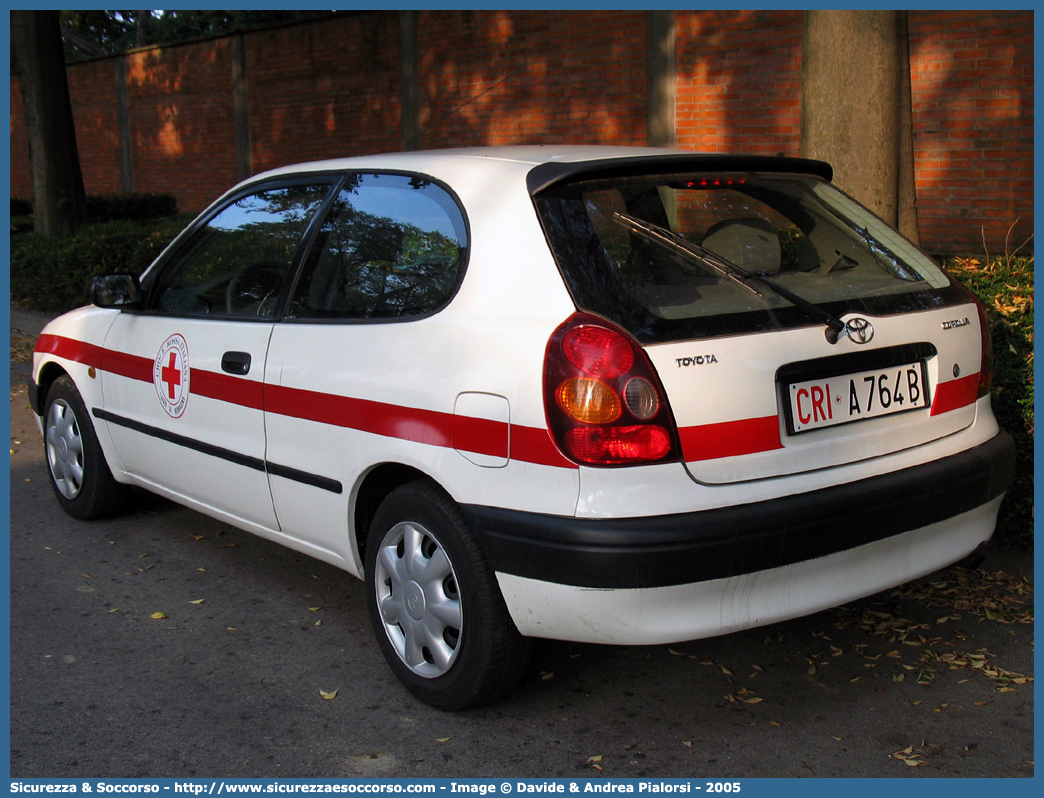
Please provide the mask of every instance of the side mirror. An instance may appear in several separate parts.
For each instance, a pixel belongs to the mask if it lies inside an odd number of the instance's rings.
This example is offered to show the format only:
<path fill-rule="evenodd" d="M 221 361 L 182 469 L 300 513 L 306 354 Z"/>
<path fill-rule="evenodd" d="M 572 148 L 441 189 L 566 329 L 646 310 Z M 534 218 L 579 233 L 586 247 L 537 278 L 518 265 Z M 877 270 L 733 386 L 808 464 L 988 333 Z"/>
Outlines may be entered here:
<path fill-rule="evenodd" d="M 111 274 L 94 277 L 90 286 L 90 301 L 98 307 L 120 309 L 137 307 L 141 303 L 142 295 L 140 283 L 136 276 L 128 274 Z"/>

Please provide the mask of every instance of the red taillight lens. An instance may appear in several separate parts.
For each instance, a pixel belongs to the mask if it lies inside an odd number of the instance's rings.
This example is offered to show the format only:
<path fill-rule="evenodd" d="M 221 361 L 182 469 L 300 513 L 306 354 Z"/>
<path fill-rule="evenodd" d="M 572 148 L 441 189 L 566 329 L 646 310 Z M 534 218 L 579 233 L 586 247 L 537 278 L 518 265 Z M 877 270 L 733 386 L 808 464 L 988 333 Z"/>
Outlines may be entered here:
<path fill-rule="evenodd" d="M 545 360 L 545 404 L 549 427 L 558 445 L 569 458 L 581 463 L 602 466 L 659 462 L 676 458 L 677 447 L 675 429 L 660 382 L 645 354 L 629 336 L 602 319 L 579 312 L 561 326 L 549 340 Z"/>
<path fill-rule="evenodd" d="M 620 427 L 576 427 L 567 431 L 566 444 L 572 456 L 585 462 L 597 464 L 617 464 L 658 461 L 666 457 L 672 448 L 670 435 L 665 428 L 651 425 Z"/>
<path fill-rule="evenodd" d="M 619 333 L 604 327 L 588 325 L 583 325 L 569 330 L 562 339 L 563 352 L 570 363 L 587 374 L 595 375 L 605 378 L 617 377 L 630 371 L 634 362 L 634 355 L 630 342 Z"/>
<path fill-rule="evenodd" d="M 977 398 L 981 398 L 989 394 L 992 386 L 993 366 L 994 360 L 993 355 L 992 336 L 982 303 L 976 300 L 975 304 L 977 309 L 980 327 L 981 345 L 981 357 L 977 395 Z"/>

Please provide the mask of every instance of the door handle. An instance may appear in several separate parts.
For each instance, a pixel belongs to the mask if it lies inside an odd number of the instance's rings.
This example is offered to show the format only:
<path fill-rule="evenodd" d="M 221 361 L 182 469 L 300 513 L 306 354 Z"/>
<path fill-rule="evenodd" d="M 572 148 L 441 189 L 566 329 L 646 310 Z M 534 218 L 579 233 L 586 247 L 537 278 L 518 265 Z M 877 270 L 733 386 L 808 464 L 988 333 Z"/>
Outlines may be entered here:
<path fill-rule="evenodd" d="M 245 352 L 230 351 L 223 354 L 221 363 L 222 370 L 228 373 L 241 376 L 248 374 L 251 364 L 251 358 L 250 354 Z"/>

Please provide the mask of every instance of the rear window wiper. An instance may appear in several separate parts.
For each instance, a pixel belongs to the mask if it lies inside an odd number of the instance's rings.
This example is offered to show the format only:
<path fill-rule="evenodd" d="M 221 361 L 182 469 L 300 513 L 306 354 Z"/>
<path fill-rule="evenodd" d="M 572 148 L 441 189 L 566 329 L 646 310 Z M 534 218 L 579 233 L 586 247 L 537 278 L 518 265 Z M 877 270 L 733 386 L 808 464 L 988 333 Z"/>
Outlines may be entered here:
<path fill-rule="evenodd" d="M 715 273 L 734 282 L 758 296 L 763 296 L 754 286 L 754 282 L 764 286 L 780 297 L 788 301 L 816 320 L 825 324 L 829 327 L 828 340 L 834 344 L 845 330 L 845 323 L 836 316 L 810 301 L 786 289 L 765 275 L 749 272 L 716 252 L 693 242 L 668 229 L 624 213 L 617 212 L 612 215 L 616 222 L 649 240 L 662 246 L 671 251 L 696 259 Z"/>

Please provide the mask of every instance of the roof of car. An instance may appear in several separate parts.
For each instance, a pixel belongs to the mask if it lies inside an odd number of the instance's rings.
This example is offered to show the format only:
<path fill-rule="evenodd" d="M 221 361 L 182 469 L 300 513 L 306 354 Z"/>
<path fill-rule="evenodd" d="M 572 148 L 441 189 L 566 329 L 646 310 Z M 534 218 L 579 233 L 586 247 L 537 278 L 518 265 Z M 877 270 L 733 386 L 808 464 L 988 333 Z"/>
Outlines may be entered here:
<path fill-rule="evenodd" d="M 359 169 L 390 169 L 426 173 L 481 159 L 519 166 L 526 170 L 529 190 L 535 193 L 563 180 L 582 177 L 591 179 L 610 175 L 636 175 L 648 172 L 689 171 L 700 168 L 722 171 L 787 171 L 814 174 L 828 180 L 832 179 L 832 168 L 824 162 L 808 159 L 754 155 L 707 153 L 665 148 L 597 145 L 516 145 L 502 146 L 389 152 L 289 165 L 257 175 L 251 181 L 305 172 L 340 171 Z"/>

